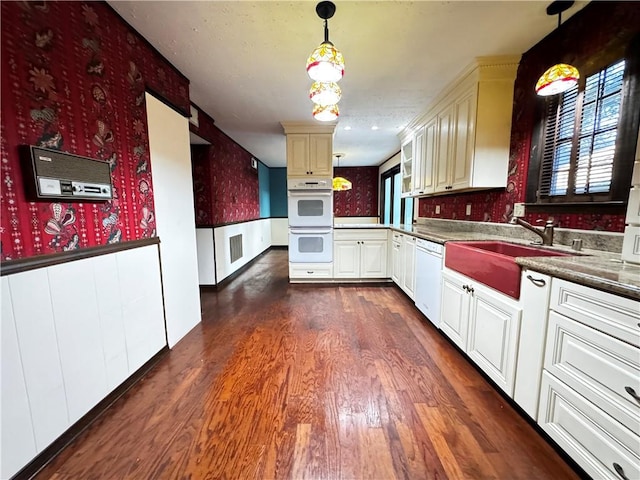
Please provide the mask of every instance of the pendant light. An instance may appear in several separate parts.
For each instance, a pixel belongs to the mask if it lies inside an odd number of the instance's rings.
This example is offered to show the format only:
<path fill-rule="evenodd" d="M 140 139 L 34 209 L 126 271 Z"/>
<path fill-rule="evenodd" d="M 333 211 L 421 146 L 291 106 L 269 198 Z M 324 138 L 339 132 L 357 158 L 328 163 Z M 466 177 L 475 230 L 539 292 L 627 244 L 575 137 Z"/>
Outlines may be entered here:
<path fill-rule="evenodd" d="M 306 69 L 308 74 L 312 80 L 320 82 L 338 82 L 342 77 L 344 73 L 344 60 L 342 55 L 329 40 L 328 24 L 327 20 L 334 15 L 336 8 L 334 4 L 330 1 L 322 1 L 316 5 L 316 12 L 319 17 L 324 20 L 324 40 L 312 53 L 308 59 Z"/>
<path fill-rule="evenodd" d="M 579 72 L 577 68 L 571 65 L 563 63 L 554 65 L 544 72 L 537 82 L 535 88 L 536 93 L 541 96 L 548 96 L 557 94 L 568 90 L 578 84 L 579 76 Z M 573 5 L 575 1 L 566 1 L 556 0 L 549 5 L 546 10 L 547 15 L 558 15 L 558 29 L 561 24 L 561 13 Z"/>
<path fill-rule="evenodd" d="M 316 120 L 323 121 L 332 121 L 337 119 L 339 115 L 339 110 L 337 105 L 334 104 L 325 106 L 321 105 L 315 105 L 312 112 L 313 116 Z"/>
<path fill-rule="evenodd" d="M 344 191 L 352 189 L 352 183 L 344 177 L 338 176 L 334 177 L 332 182 L 334 191 Z M 338 161 L 338 169 L 339 165 L 340 158 L 345 155 L 341 153 L 334 154 Z"/>
<path fill-rule="evenodd" d="M 315 104 L 324 106 L 329 105 L 337 104 L 341 97 L 341 88 L 334 82 L 319 82 L 315 81 L 311 86 L 309 94 L 310 98 Z"/>

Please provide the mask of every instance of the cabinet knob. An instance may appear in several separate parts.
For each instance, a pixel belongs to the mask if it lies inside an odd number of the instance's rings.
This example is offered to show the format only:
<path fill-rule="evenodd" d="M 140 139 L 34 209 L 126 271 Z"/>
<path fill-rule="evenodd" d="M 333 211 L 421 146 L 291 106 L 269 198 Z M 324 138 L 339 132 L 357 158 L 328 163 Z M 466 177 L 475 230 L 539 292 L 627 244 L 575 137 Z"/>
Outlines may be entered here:
<path fill-rule="evenodd" d="M 625 386 L 625 390 L 636 402 L 640 403 L 640 397 L 633 388 L 629 386 Z"/>
<path fill-rule="evenodd" d="M 629 479 L 626 475 L 622 466 L 615 462 L 611 465 L 613 465 L 614 469 L 619 476 L 624 480 L 629 480 Z"/>

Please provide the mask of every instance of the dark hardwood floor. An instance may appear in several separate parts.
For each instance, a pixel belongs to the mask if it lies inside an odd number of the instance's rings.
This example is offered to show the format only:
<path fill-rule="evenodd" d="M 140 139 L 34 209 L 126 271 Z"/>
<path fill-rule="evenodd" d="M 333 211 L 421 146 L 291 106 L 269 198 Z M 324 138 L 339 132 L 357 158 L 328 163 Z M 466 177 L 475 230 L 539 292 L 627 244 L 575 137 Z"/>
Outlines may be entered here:
<path fill-rule="evenodd" d="M 203 322 L 185 337 L 143 380 L 115 403 L 106 413 L 38 475 L 38 479 L 305 479 L 572 479 L 578 476 L 418 311 L 401 291 L 393 286 L 344 286 L 312 287 L 287 284 L 287 251 L 275 250 L 267 253 L 220 291 L 207 290 L 202 293 Z"/>

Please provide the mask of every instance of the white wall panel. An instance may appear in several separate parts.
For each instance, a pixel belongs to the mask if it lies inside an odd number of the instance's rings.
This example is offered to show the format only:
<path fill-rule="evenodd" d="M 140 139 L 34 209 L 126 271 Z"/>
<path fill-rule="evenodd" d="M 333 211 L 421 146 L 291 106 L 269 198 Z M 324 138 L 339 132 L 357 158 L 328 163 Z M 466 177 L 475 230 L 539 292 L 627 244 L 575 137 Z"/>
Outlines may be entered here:
<path fill-rule="evenodd" d="M 196 231 L 197 255 L 198 263 L 198 277 L 200 285 L 216 285 L 215 270 L 215 258 L 214 251 L 213 228 L 197 228 Z"/>
<path fill-rule="evenodd" d="M 160 248 L 162 263 L 163 286 L 168 341 L 171 348 L 201 320 L 200 300 L 198 282 L 198 270 L 190 148 L 188 119 L 167 106 L 152 96 L 146 93 L 146 99 L 151 165 L 153 177 L 155 213 L 158 235 L 161 241 Z"/>
<path fill-rule="evenodd" d="M 13 309 L 26 386 L 30 404 L 37 449 L 42 450 L 60 435 L 69 425 L 67 406 L 53 313 L 51 303 L 48 277 L 45 268 L 12 275 L 9 279 Z"/>
<path fill-rule="evenodd" d="M 0 423 L 1 427 L 0 442 L 0 478 L 10 478 L 25 464 L 31 460 L 37 453 L 33 427 L 24 376 L 13 312 L 8 277 L 1 277 L 1 320 L 2 324 L 1 335 L 1 406 Z"/>
<path fill-rule="evenodd" d="M 216 276 L 218 283 L 252 260 L 270 246 L 271 242 L 271 232 L 264 224 L 271 221 L 268 219 L 261 219 L 253 221 L 246 222 L 220 227 L 214 229 L 215 254 L 216 262 Z M 232 263 L 230 257 L 229 238 L 239 234 L 243 234 L 243 256 L 239 259 Z"/>
<path fill-rule="evenodd" d="M 288 218 L 271 218 L 271 246 L 288 246 Z"/>
<path fill-rule="evenodd" d="M 158 261 L 158 251 L 156 245 L 119 252 L 116 257 L 118 268 L 119 285 L 122 302 L 123 319 L 127 348 L 129 373 L 133 373 L 166 345 L 165 326 L 162 305 L 162 293 Z"/>
<path fill-rule="evenodd" d="M 129 375 L 126 346 L 125 331 L 124 327 L 116 255 L 102 255 L 93 259 L 93 268 L 102 342 L 108 388 L 109 392 L 122 383 Z"/>

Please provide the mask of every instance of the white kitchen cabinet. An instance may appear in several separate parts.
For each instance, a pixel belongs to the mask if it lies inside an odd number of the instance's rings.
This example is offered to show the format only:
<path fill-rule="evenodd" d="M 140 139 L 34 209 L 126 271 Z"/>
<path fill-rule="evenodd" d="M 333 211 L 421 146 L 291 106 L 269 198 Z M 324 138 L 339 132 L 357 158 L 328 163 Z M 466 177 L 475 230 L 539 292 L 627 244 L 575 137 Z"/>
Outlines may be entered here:
<path fill-rule="evenodd" d="M 521 309 L 518 301 L 511 298 L 462 275 L 446 269 L 443 272 L 443 287 L 441 329 L 503 390 L 510 396 L 513 396 L 518 348 L 518 339 L 521 317 Z"/>
<path fill-rule="evenodd" d="M 522 311 L 517 301 L 492 289 L 487 288 L 476 282 L 471 284 L 470 291 L 471 297 L 469 317 L 469 327 L 467 347 L 467 355 L 506 393 L 513 398 L 515 379 L 520 324 Z"/>
<path fill-rule="evenodd" d="M 537 418 L 543 362 L 548 319 L 548 309 L 551 285 L 551 277 L 540 273 L 523 269 L 521 276 L 521 283 L 520 302 L 522 309 L 522 319 L 520 333 L 514 393 L 514 399 L 525 412 L 535 420 Z"/>
<path fill-rule="evenodd" d="M 397 233 L 393 233 L 392 238 L 391 247 L 392 245 L 391 254 L 391 261 L 392 279 L 398 286 L 402 286 L 402 279 L 404 271 L 403 265 L 403 261 L 402 236 Z"/>
<path fill-rule="evenodd" d="M 322 177 L 332 177 L 333 173 L 332 158 L 332 134 L 295 133 L 297 134 L 287 134 L 287 176 L 292 177 L 303 177 L 307 176 Z"/>
<path fill-rule="evenodd" d="M 403 250 L 402 261 L 404 271 L 402 277 L 402 289 L 413 301 L 415 296 L 415 269 L 416 237 L 409 235 L 402 235 Z"/>
<path fill-rule="evenodd" d="M 402 180 L 401 187 L 401 197 L 412 196 L 414 189 L 414 164 L 413 160 L 414 154 L 414 139 L 412 135 L 410 138 L 401 145 L 401 159 L 400 163 L 401 167 L 401 176 Z"/>
<path fill-rule="evenodd" d="M 388 247 L 387 232 L 383 229 L 339 229 L 334 231 L 334 278 L 350 278 L 354 279 L 365 278 L 387 278 L 387 255 Z"/>
<path fill-rule="evenodd" d="M 542 384 L 538 414 L 538 423 L 592 478 L 640 478 L 640 416 L 638 395 L 640 391 L 640 302 L 621 297 L 563 280 L 554 278 L 552 282 Z"/>
<path fill-rule="evenodd" d="M 293 263 L 289 262 L 289 274 L 290 280 L 294 282 L 299 281 L 330 281 L 333 277 L 333 263 Z"/>
<path fill-rule="evenodd" d="M 502 57 L 479 57 L 427 107 L 424 113 L 415 119 L 400 133 L 401 141 L 408 142 L 410 138 L 414 143 L 418 137 L 425 138 L 418 151 L 414 147 L 413 166 L 413 186 L 412 191 L 414 196 L 469 190 L 505 187 L 507 179 L 510 143 L 513 96 L 513 88 L 519 57 L 506 56 Z M 433 178 L 433 187 L 429 186 L 429 178 Z"/>
<path fill-rule="evenodd" d="M 445 269 L 442 274 L 442 281 L 441 320 L 440 329 L 461 349 L 466 352 L 467 346 L 468 324 L 470 297 L 467 292 L 467 282 L 462 278 Z"/>

